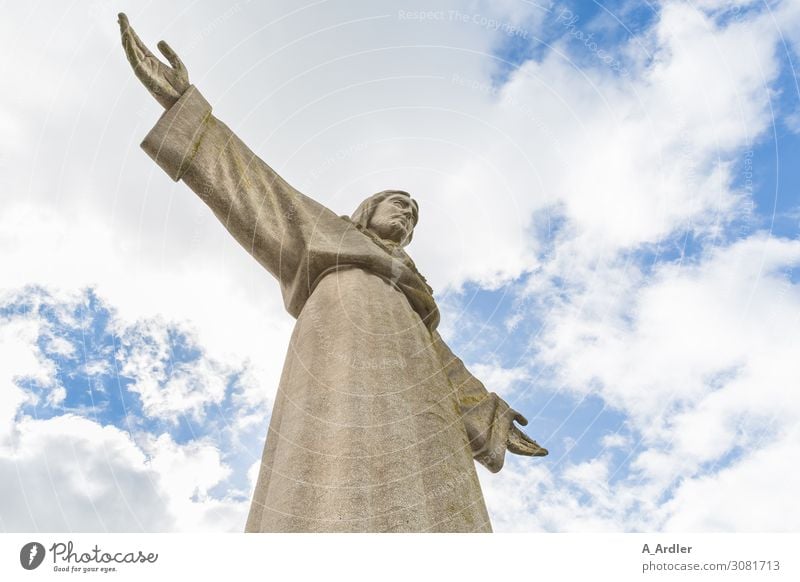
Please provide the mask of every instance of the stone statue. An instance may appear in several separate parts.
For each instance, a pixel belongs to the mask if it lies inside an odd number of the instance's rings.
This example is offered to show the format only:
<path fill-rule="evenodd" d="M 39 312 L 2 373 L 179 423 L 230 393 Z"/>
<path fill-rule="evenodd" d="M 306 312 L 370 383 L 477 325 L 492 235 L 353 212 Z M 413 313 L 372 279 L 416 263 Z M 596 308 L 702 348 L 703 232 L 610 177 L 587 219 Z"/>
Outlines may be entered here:
<path fill-rule="evenodd" d="M 212 107 L 191 83 L 181 59 L 163 40 L 157 45 L 171 66 L 157 59 L 135 34 L 124 14 L 119 15 L 122 44 L 137 77 L 166 110 L 142 143 L 142 148 L 175 181 L 182 180 L 206 203 L 231 234 L 267 270 L 278 279 L 287 311 L 297 319 L 276 397 L 246 532 L 489 532 L 491 528 L 473 458 L 495 473 L 502 468 L 506 450 L 518 455 L 543 456 L 548 453 L 513 423 L 528 424 L 524 417 L 473 377 L 436 332 L 439 315 L 431 290 L 403 248 L 410 242 L 418 219 L 418 205 L 405 191 L 387 190 L 367 198 L 350 217 L 342 217 L 293 188 L 255 154 L 224 124 L 212 115 Z"/>

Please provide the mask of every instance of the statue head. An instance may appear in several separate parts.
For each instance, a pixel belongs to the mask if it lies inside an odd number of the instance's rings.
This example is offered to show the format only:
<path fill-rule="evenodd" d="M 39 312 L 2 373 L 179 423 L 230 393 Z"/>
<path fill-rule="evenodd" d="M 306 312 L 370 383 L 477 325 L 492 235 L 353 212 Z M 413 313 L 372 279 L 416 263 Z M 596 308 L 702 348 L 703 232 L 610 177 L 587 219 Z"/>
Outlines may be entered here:
<path fill-rule="evenodd" d="M 385 190 L 369 197 L 361 203 L 351 217 L 353 222 L 369 230 L 382 239 L 404 246 L 408 245 L 412 241 L 413 231 L 418 221 L 418 205 L 407 192 L 398 190 Z"/>

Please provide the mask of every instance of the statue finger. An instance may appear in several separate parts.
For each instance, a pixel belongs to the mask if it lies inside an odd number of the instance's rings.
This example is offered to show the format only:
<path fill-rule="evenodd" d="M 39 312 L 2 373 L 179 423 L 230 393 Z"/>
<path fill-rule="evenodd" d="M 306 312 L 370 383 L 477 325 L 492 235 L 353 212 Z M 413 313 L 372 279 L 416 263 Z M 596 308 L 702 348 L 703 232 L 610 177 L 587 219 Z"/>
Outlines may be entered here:
<path fill-rule="evenodd" d="M 141 65 L 145 58 L 145 56 L 135 42 L 130 33 L 129 29 L 122 34 L 122 44 L 129 62 L 135 69 Z"/>
<path fill-rule="evenodd" d="M 529 456 L 530 454 L 529 447 L 525 442 L 518 438 L 514 438 L 509 440 L 508 447 L 507 447 L 509 451 L 515 454 Z"/>
<path fill-rule="evenodd" d="M 123 33 L 123 37 L 127 36 L 131 41 L 131 42 L 144 57 L 149 57 L 156 58 L 143 41 L 138 36 L 134 29 L 129 24 L 127 17 L 125 17 L 124 20 L 120 17 L 120 26 Z"/>
<path fill-rule="evenodd" d="M 538 447 L 539 445 L 524 432 L 515 426 L 511 432 L 514 436 L 518 444 L 529 447 L 532 446 Z"/>
<path fill-rule="evenodd" d="M 547 456 L 549 453 L 549 451 L 541 446 L 534 442 L 533 445 L 527 448 L 528 454 L 530 456 L 534 456 L 538 457 L 543 456 Z"/>
<path fill-rule="evenodd" d="M 128 20 L 124 13 L 120 13 L 120 17 L 119 21 L 122 34 L 122 43 L 129 61 L 135 68 L 142 65 L 140 64 L 149 57 L 155 58 L 146 46 L 141 40 L 130 25 Z"/>
<path fill-rule="evenodd" d="M 166 41 L 162 40 L 157 45 L 159 50 L 163 54 L 179 76 L 186 76 L 187 74 L 185 66 L 175 51 L 170 47 Z"/>
<path fill-rule="evenodd" d="M 528 445 L 532 445 L 538 447 L 538 443 L 522 431 L 519 431 L 519 435 L 520 435 L 523 442 Z"/>
<path fill-rule="evenodd" d="M 530 455 L 537 456 L 546 456 L 549 452 L 523 432 L 520 433 L 523 438 L 523 447 L 528 451 Z"/>
<path fill-rule="evenodd" d="M 537 442 L 529 438 L 521 432 L 521 438 L 515 441 L 512 452 L 519 454 L 530 456 L 545 456 L 549 453 L 545 448 L 541 447 Z"/>
<path fill-rule="evenodd" d="M 515 411 L 514 412 L 514 420 L 520 424 L 520 425 L 525 426 L 528 424 L 528 420 L 521 414 Z"/>
<path fill-rule="evenodd" d="M 545 456 L 549 455 L 549 451 L 546 448 L 542 447 L 536 443 L 535 442 L 537 449 L 533 456 Z"/>
<path fill-rule="evenodd" d="M 120 28 L 121 34 L 124 34 L 130 27 L 129 21 L 127 15 L 122 12 L 118 14 L 118 21 Z"/>

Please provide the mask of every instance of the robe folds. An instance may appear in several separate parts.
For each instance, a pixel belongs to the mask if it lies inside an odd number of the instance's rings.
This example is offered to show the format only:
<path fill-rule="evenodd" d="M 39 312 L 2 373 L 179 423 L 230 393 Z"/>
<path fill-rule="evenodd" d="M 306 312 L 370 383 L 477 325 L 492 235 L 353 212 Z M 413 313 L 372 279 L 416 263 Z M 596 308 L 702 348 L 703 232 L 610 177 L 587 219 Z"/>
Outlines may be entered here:
<path fill-rule="evenodd" d="M 173 180 L 183 180 L 209 207 L 241 245 L 279 281 L 286 309 L 296 320 L 272 414 L 255 491 L 245 529 L 249 532 L 426 532 L 485 532 L 491 529 L 473 459 L 495 472 L 502 468 L 508 436 L 515 411 L 471 375 L 436 332 L 440 314 L 427 284 L 408 263 L 397 259 L 348 220 L 294 189 L 251 151 L 229 128 L 212 115 L 212 108 L 193 85 L 161 117 L 141 145 Z"/>

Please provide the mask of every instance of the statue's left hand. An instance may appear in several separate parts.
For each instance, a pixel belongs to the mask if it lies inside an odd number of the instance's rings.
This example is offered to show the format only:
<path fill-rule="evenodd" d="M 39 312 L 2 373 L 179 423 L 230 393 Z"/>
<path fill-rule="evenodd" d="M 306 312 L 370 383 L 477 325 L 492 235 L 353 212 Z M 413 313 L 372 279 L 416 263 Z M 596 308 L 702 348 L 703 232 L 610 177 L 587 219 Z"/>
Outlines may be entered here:
<path fill-rule="evenodd" d="M 190 85 L 186 68 L 178 56 L 164 40 L 160 41 L 157 46 L 169 62 L 171 66 L 162 63 L 147 47 L 139 38 L 130 25 L 127 16 L 123 13 L 119 13 L 119 21 L 122 43 L 129 61 L 137 77 L 164 108 L 168 109 L 174 105 Z"/>
<path fill-rule="evenodd" d="M 544 456 L 548 455 L 548 450 L 542 447 L 534 440 L 529 437 L 516 426 L 512 421 L 512 425 L 508 435 L 507 450 L 515 454 L 526 456 Z M 516 412 L 513 420 L 524 426 L 528 424 L 527 418 Z"/>

